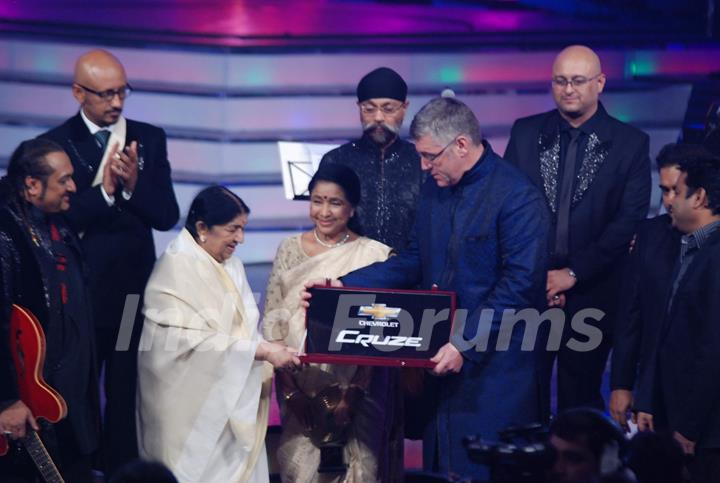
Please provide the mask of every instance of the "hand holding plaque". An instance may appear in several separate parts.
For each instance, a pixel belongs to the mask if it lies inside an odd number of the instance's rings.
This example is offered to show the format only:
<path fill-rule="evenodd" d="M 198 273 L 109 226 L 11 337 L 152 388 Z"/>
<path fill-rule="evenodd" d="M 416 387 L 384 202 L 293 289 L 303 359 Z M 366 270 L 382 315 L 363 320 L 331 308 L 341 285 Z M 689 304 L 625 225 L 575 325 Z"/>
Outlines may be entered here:
<path fill-rule="evenodd" d="M 303 294 L 303 300 L 307 303 L 305 353 L 300 359 L 304 362 L 433 368 L 439 362 L 443 362 L 438 374 L 459 371 L 462 365 L 462 357 L 454 347 L 445 347 L 449 340 L 455 308 L 455 293 L 436 290 L 425 291 L 409 290 L 363 289 L 328 285 L 309 287 Z"/>
<path fill-rule="evenodd" d="M 310 307 L 310 299 L 312 298 L 312 294 L 311 289 L 315 287 L 331 287 L 342 288 L 344 285 L 340 280 L 327 278 L 325 279 L 316 279 L 308 281 L 304 285 L 304 289 L 300 295 L 300 306 L 306 309 Z"/>
<path fill-rule="evenodd" d="M 432 370 L 432 375 L 441 376 L 450 373 L 459 373 L 462 368 L 463 362 L 462 353 L 449 342 L 442 347 L 441 347 L 437 354 L 429 360 L 437 365 Z"/>

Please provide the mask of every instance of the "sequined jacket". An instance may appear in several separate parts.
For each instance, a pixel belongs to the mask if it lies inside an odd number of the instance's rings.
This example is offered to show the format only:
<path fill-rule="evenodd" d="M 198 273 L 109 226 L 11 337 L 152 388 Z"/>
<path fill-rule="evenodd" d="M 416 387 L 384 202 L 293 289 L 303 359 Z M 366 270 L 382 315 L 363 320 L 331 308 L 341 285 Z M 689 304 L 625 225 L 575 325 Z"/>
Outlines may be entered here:
<path fill-rule="evenodd" d="M 566 309 L 571 312 L 588 307 L 595 307 L 612 314 L 623 256 L 628 252 L 629 244 L 639 222 L 645 218 L 649 207 L 651 187 L 651 172 L 648 135 L 638 129 L 611 117 L 600 104 L 580 162 L 575 181 L 570 216 L 568 265 L 577 275 L 577 284 L 568 294 Z M 506 159 L 521 169 L 542 190 L 551 213 L 554 226 L 560 157 L 560 116 L 557 110 L 517 120 L 513 126 L 505 155 Z"/>
<path fill-rule="evenodd" d="M 322 159 L 320 166 L 326 163 L 345 165 L 354 170 L 361 182 L 361 200 L 356 212 L 362 234 L 397 249 L 403 246 L 413 224 L 420 188 L 424 177 L 417 152 L 411 143 L 398 139 L 382 153 L 378 146 L 366 135 L 358 140 L 347 143 L 325 154 Z"/>
<path fill-rule="evenodd" d="M 16 401 L 19 397 L 13 363 L 7 345 L 9 338 L 9 320 L 12 303 L 16 303 L 28 308 L 42 321 L 47 320 L 50 312 L 50 300 L 46 282 L 30 245 L 30 235 L 21 227 L 19 217 L 15 211 L 6 206 L 0 212 L 0 296 L 2 300 L 0 308 L 0 401 Z"/>
<path fill-rule="evenodd" d="M 94 337 L 87 320 L 84 327 L 77 327 L 70 336 L 82 344 L 82 350 L 90 356 L 89 363 L 79 367 L 70 367 L 67 363 L 78 359 L 57 350 L 48 334 L 52 333 L 51 325 L 63 324 L 58 298 L 51 295 L 50 271 L 55 269 L 53 261 L 44 260 L 38 253 L 42 248 L 40 243 L 36 243 L 38 230 L 29 231 L 28 226 L 33 223 L 9 205 L 0 207 L 0 410 L 19 399 L 18 389 L 14 366 L 9 350 L 9 320 L 12 304 L 18 304 L 30 310 L 40 320 L 46 335 L 46 358 L 43 371 L 47 382 L 62 394 L 71 410 L 68 417 L 74 429 L 77 445 L 83 453 L 88 454 L 96 448 L 98 439 L 98 422 L 99 407 L 97 397 L 97 378 L 94 359 Z M 73 253 L 76 260 L 81 260 L 79 244 L 72 230 L 58 219 L 56 225 L 63 240 Z M 78 392 L 74 388 L 84 380 L 86 387 L 80 400 L 73 399 Z M 73 294 L 87 300 L 87 292 Z M 56 380 L 58 374 L 65 374 L 63 382 Z M 72 391 L 64 392 L 65 387 L 72 387 Z M 83 273 L 82 277 L 86 278 L 83 267 L 78 267 Z"/>

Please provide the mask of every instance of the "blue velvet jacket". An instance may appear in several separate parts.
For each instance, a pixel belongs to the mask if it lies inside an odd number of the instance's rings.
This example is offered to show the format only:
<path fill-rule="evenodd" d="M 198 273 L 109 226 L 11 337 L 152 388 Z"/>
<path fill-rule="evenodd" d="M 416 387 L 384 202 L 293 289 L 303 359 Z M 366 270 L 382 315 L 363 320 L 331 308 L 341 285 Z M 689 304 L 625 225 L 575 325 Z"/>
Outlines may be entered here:
<path fill-rule="evenodd" d="M 479 161 L 452 187 L 440 188 L 431 178 L 423 185 L 416 218 L 407 249 L 386 261 L 351 273 L 341 279 L 348 286 L 383 288 L 431 288 L 435 283 L 440 289 L 457 292 L 458 308 L 468 312 L 464 329 L 456 322 L 451 340 L 456 347 L 463 348 L 464 363 L 461 373 L 440 378 L 436 415 L 424 430 L 424 466 L 429 470 L 479 477 L 486 476 L 485 469 L 468 460 L 461 439 L 468 434 L 480 434 L 489 440 L 497 439 L 497 432 L 512 424 L 530 423 L 539 419 L 539 370 L 536 350 L 521 350 L 522 328 L 513 331 L 507 350 L 498 350 L 497 340 L 504 309 L 545 308 L 545 278 L 548 265 L 546 244 L 549 216 L 541 193 L 524 174 L 494 153 L 485 141 L 485 150 Z M 492 309 L 492 320 L 486 317 L 480 325 L 480 314 L 486 309 Z M 534 347 L 544 350 L 544 343 L 539 341 Z"/>

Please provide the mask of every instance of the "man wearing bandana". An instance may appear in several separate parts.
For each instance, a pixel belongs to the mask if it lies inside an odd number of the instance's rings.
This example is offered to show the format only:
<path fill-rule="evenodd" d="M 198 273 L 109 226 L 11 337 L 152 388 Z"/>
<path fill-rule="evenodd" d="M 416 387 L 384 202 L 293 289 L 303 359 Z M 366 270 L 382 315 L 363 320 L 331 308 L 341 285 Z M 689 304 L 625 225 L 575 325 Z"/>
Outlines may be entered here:
<path fill-rule="evenodd" d="M 381 67 L 365 75 L 357 86 L 358 107 L 364 135 L 360 139 L 345 144 L 327 153 L 321 160 L 321 164 L 343 164 L 353 169 L 361 180 L 361 201 L 357 214 L 362 234 L 397 249 L 403 247 L 406 235 L 412 227 L 419 191 L 423 177 L 418 156 L 413 145 L 398 136 L 408 104 L 406 83 L 399 74 L 387 67 Z"/>
<path fill-rule="evenodd" d="M 400 138 L 399 134 L 407 107 L 407 84 L 398 73 L 388 67 L 380 67 L 365 75 L 357 86 L 358 105 L 363 134 L 360 139 L 347 143 L 325 154 L 320 165 L 337 163 L 350 167 L 361 179 L 361 201 L 355 212 L 361 234 L 381 242 L 397 250 L 405 246 L 407 234 L 411 232 L 421 185 L 424 178 L 418 154 L 413 144 Z M 427 417 L 422 410 L 417 415 L 415 409 L 424 407 L 413 400 L 403 403 L 403 387 L 398 383 L 399 371 L 377 368 L 373 372 L 373 385 L 384 387 L 389 391 L 385 425 L 390 434 L 388 439 L 390 447 L 380 452 L 388 457 L 379 463 L 381 474 L 391 475 L 390 481 L 402 481 L 403 436 L 419 439 L 421 433 L 413 432 L 422 425 L 417 422 Z M 420 385 L 419 372 L 405 372 L 402 377 L 405 388 L 414 387 L 418 393 Z"/>

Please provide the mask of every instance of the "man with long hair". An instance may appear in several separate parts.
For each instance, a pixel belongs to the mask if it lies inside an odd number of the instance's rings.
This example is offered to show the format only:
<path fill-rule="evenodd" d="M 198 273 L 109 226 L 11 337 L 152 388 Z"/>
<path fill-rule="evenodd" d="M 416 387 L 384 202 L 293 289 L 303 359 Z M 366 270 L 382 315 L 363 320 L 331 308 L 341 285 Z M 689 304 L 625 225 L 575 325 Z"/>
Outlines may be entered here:
<path fill-rule="evenodd" d="M 49 140 L 36 139 L 23 142 L 12 155 L 6 175 L 0 184 L 0 433 L 13 443 L 9 454 L 0 458 L 0 473 L 4 482 L 37 481 L 38 474 L 27 455 L 14 441 L 24 437 L 30 429 L 38 431 L 66 481 L 92 482 L 91 457 L 98 444 L 98 406 L 92 321 L 78 239 L 65 223 L 63 213 L 69 209 L 70 195 L 75 192 L 72 164 L 60 146 Z M 13 303 L 20 305 L 34 314 L 42 325 L 46 338 L 46 350 L 43 375 L 47 383 L 62 396 L 68 407 L 68 416 L 54 425 L 36 420 L 29 408 L 21 399 L 14 365 L 10 353 L 9 319 Z"/>

